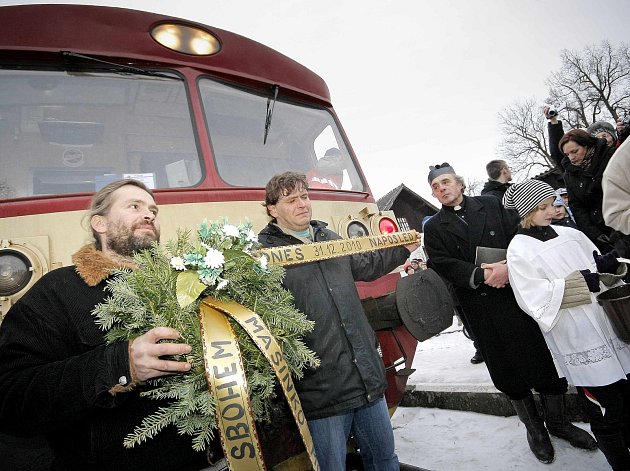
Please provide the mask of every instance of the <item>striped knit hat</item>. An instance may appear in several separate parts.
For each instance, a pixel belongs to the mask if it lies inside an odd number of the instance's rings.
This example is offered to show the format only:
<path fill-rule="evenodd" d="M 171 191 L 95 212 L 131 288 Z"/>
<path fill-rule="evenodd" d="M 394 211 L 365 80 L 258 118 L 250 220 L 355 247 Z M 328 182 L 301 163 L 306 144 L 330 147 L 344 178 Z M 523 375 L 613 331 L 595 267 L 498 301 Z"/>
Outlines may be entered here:
<path fill-rule="evenodd" d="M 504 195 L 503 200 L 504 207 L 508 209 L 516 209 L 522 219 L 532 211 L 536 209 L 539 204 L 546 199 L 552 197 L 556 197 L 554 189 L 548 184 L 540 180 L 530 179 L 518 184 L 510 185 Z"/>

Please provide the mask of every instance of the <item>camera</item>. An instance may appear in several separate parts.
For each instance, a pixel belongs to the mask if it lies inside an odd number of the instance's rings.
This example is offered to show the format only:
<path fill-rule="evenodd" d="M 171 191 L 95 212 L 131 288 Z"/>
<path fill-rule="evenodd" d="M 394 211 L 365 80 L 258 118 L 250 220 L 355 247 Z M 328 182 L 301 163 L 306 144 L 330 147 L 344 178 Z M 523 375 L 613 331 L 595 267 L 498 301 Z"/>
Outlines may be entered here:
<path fill-rule="evenodd" d="M 622 124 L 627 127 L 630 126 L 630 114 L 626 114 L 622 121 Z"/>
<path fill-rule="evenodd" d="M 549 104 L 545 104 L 544 106 L 548 107 L 548 110 L 545 117 L 550 118 L 557 116 L 558 114 L 557 110 L 556 109 L 553 105 Z"/>

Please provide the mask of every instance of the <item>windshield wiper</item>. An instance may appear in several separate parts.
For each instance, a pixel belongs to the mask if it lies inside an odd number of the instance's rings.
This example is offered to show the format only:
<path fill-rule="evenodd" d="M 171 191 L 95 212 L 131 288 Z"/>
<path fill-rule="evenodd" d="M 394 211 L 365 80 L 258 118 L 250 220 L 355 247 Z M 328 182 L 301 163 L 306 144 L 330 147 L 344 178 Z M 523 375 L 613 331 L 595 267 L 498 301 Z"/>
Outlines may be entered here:
<path fill-rule="evenodd" d="M 265 146 L 268 135 L 270 129 L 273 112 L 276 100 L 278 95 L 279 89 L 279 85 L 273 85 L 273 102 L 270 97 L 267 100 L 267 108 L 265 124 L 263 143 Z"/>
<path fill-rule="evenodd" d="M 81 59 L 99 63 L 109 66 L 108 71 L 116 73 L 126 73 L 157 77 L 175 80 L 183 80 L 176 75 L 173 75 L 132 66 L 124 64 L 120 64 L 103 60 L 90 56 L 77 53 L 70 51 L 61 51 L 64 60 L 73 59 Z"/>

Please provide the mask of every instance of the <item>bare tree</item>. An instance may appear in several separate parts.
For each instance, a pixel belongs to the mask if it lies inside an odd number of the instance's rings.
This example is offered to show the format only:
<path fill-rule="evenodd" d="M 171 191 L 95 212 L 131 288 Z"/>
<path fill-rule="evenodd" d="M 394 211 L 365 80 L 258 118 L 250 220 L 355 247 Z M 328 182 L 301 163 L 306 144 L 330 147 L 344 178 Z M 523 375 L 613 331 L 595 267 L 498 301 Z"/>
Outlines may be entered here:
<path fill-rule="evenodd" d="M 468 178 L 466 182 L 466 186 L 465 193 L 470 196 L 476 196 L 480 195 L 483 187 L 484 183 L 483 181 L 472 178 Z"/>
<path fill-rule="evenodd" d="M 621 44 L 617 49 L 604 40 L 600 45 L 587 46 L 582 52 L 563 50 L 561 54 L 562 66 L 559 71 L 552 73 L 547 82 L 550 91 L 549 96 L 566 118 L 570 128 L 587 127 L 594 122 L 601 120 L 611 120 L 616 121 L 630 110 L 630 58 L 627 44 Z"/>
<path fill-rule="evenodd" d="M 499 115 L 501 130 L 504 137 L 499 153 L 504 160 L 509 164 L 514 174 L 527 177 L 531 176 L 554 167 L 554 163 L 549 154 L 548 145 L 546 120 L 542 113 L 542 106 L 533 97 L 506 107 Z"/>
<path fill-rule="evenodd" d="M 562 65 L 560 70 L 552 73 L 547 80 L 549 88 L 549 97 L 546 101 L 554 105 L 562 117 L 565 131 L 572 128 L 587 127 L 594 122 L 604 120 L 614 122 L 630 113 L 630 52 L 628 46 L 623 43 L 617 47 L 611 46 L 609 42 L 604 41 L 599 45 L 588 46 L 580 52 L 565 50 L 561 53 Z M 528 177 L 555 167 L 550 157 L 548 146 L 547 124 L 542 114 L 542 100 L 529 98 L 506 107 L 499 115 L 499 121 L 504 138 L 498 152 L 500 157 L 509 163 L 514 174 L 520 177 Z"/>

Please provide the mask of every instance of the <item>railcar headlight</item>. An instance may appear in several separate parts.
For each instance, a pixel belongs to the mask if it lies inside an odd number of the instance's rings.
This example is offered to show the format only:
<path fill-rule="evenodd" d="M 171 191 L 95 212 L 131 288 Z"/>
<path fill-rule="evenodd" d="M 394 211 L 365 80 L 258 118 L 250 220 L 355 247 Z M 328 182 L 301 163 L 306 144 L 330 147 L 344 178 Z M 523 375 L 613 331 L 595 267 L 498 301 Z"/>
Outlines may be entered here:
<path fill-rule="evenodd" d="M 348 224 L 346 232 L 349 238 L 355 238 L 368 236 L 369 234 L 368 228 L 362 223 L 358 221 L 353 221 Z"/>
<path fill-rule="evenodd" d="M 221 47 L 219 40 L 214 36 L 208 32 L 200 28 L 194 26 L 172 23 L 163 23 L 154 27 L 151 31 L 151 35 L 158 43 L 167 48 L 182 53 L 201 56 L 211 55 L 218 52 Z"/>
<path fill-rule="evenodd" d="M 361 221 L 350 215 L 340 221 L 337 228 L 338 232 L 342 237 L 347 238 L 355 238 L 369 236 L 370 234 L 368 227 Z"/>
<path fill-rule="evenodd" d="M 29 283 L 33 275 L 33 266 L 27 257 L 23 254 L 17 251 L 8 249 L 0 251 L 0 296 L 10 296 L 24 289 Z"/>

